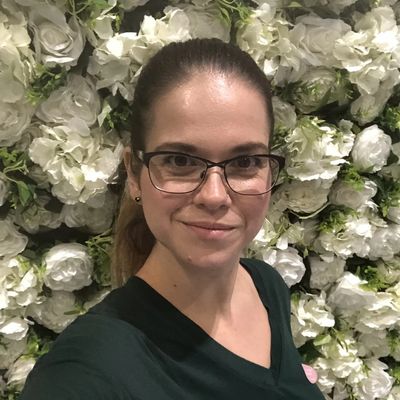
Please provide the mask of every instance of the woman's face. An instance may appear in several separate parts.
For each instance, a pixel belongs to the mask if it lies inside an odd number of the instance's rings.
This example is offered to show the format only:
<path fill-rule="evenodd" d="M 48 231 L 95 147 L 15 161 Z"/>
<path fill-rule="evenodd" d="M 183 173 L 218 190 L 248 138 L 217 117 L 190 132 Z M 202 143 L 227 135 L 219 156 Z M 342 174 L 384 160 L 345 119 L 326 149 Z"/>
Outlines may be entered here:
<path fill-rule="evenodd" d="M 158 252 L 161 261 L 172 260 L 182 265 L 188 265 L 200 268 L 216 268 L 238 262 L 241 252 L 259 231 L 267 210 L 270 194 L 251 196 L 240 195 L 232 191 L 225 182 L 222 169 L 215 167 L 208 170 L 207 177 L 202 186 L 192 193 L 182 194 L 170 194 L 157 190 L 150 181 L 147 167 L 142 167 L 138 183 L 130 176 L 130 188 L 132 197 L 137 196 L 140 190 L 145 218 L 156 239 L 156 245 L 152 252 Z M 269 138 L 268 123 L 264 99 L 257 91 L 240 79 L 217 73 L 206 73 L 202 72 L 195 75 L 188 81 L 170 90 L 153 105 L 150 124 L 146 139 L 146 152 L 163 151 L 178 151 L 201 157 L 217 162 L 231 158 L 238 155 L 267 153 L 267 146 Z"/>

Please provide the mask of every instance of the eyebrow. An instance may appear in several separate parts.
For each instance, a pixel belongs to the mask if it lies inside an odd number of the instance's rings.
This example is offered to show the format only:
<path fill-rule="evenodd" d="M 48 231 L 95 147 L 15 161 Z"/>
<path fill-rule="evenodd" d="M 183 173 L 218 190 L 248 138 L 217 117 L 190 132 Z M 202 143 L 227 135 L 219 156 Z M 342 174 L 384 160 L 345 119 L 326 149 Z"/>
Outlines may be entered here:
<path fill-rule="evenodd" d="M 230 149 L 230 152 L 234 154 L 243 153 L 249 154 L 250 153 L 262 153 L 268 154 L 269 150 L 267 144 L 260 142 L 246 142 L 248 143 L 243 143 Z M 189 153 L 197 153 L 201 150 L 199 148 L 193 145 L 185 143 L 179 142 L 165 142 L 155 147 L 154 151 L 164 151 L 166 150 L 171 151 L 175 151 Z"/>

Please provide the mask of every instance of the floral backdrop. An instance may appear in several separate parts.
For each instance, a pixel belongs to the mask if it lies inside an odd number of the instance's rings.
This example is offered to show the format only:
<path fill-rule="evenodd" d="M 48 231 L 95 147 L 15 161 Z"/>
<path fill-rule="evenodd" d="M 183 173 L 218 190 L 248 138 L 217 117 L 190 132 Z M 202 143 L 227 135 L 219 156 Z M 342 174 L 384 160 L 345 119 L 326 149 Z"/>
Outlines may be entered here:
<path fill-rule="evenodd" d="M 15 400 L 37 358 L 48 350 L 58 333 L 110 291 L 109 254 L 113 221 L 122 187 L 119 168 L 123 146 L 127 142 L 132 94 L 142 66 L 162 45 L 195 37 L 216 37 L 236 43 L 251 55 L 268 76 L 273 86 L 276 123 L 273 151 L 286 157 L 286 165 L 264 226 L 246 252 L 248 256 L 264 259 L 279 271 L 292 291 L 292 326 L 295 342 L 306 362 L 318 370 L 320 387 L 327 399 L 400 399 L 400 0 L 276 0 L 272 1 L 196 0 L 186 1 L 106 0 L 0 0 L 0 398 Z"/>

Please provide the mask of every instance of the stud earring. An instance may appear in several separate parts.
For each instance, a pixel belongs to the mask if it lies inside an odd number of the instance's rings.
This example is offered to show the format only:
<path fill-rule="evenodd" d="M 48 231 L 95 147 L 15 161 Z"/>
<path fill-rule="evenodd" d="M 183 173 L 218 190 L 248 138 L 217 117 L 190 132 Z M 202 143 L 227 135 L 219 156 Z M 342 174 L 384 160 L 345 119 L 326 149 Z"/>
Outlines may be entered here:
<path fill-rule="evenodd" d="M 137 196 L 134 198 L 135 202 L 139 204 L 141 200 L 141 197 L 139 196 Z"/>

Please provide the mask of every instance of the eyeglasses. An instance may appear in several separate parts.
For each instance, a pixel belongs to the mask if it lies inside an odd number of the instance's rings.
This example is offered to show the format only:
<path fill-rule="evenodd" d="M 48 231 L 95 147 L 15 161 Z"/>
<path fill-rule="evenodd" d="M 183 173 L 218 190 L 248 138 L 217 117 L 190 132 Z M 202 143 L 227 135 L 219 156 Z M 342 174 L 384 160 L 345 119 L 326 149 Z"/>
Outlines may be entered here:
<path fill-rule="evenodd" d="M 243 155 L 226 160 L 217 163 L 203 158 L 179 152 L 173 152 L 163 151 L 146 153 L 142 151 L 137 151 L 137 156 L 145 165 L 148 169 L 150 180 L 155 188 L 161 191 L 173 194 L 183 194 L 192 192 L 199 188 L 205 180 L 208 168 L 218 167 L 223 169 L 226 183 L 233 192 L 243 195 L 259 195 L 267 193 L 273 188 L 277 181 L 279 173 L 284 165 L 284 158 L 276 155 Z"/>

